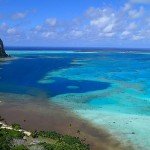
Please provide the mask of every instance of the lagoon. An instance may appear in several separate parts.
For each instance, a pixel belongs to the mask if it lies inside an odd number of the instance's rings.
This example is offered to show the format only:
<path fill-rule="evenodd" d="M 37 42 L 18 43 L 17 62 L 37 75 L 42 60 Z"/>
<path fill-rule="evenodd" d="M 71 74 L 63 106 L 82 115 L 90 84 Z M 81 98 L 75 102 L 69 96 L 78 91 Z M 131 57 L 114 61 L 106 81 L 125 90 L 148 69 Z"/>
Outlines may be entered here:
<path fill-rule="evenodd" d="M 80 118 L 86 120 L 97 128 L 102 127 L 106 129 L 110 133 L 124 144 L 132 145 L 137 150 L 148 150 L 150 146 L 149 142 L 150 136 L 150 127 L 149 129 L 150 120 L 150 53 L 141 51 L 125 52 L 127 51 L 97 51 L 93 52 L 59 51 L 9 51 L 9 53 L 15 56 L 13 60 L 7 60 L 0 64 L 0 92 L 20 94 L 37 95 L 42 92 L 46 93 L 50 102 L 54 103 L 63 107 L 67 110 L 76 114 Z"/>

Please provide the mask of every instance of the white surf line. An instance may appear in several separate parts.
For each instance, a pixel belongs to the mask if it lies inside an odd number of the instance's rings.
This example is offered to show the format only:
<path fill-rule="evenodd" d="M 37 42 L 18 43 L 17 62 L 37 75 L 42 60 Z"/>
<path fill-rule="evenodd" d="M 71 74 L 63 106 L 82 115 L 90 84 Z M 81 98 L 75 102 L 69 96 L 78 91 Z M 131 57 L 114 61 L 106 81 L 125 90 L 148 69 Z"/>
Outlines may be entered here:
<path fill-rule="evenodd" d="M 26 51 L 24 50 L 22 51 L 10 50 L 6 52 L 10 54 L 10 55 L 17 54 L 57 54 L 61 53 L 59 54 L 64 53 L 71 54 L 69 53 L 73 54 L 72 53 L 76 54 L 80 53 L 84 54 L 85 53 L 85 54 L 90 53 L 97 53 L 99 52 L 83 52 L 69 51 L 71 50 L 65 51 L 52 51 L 48 50 L 50 51 L 44 50 L 46 51 L 42 50 L 41 51 L 39 50 L 32 51 L 30 50 L 31 51 L 27 50 Z"/>

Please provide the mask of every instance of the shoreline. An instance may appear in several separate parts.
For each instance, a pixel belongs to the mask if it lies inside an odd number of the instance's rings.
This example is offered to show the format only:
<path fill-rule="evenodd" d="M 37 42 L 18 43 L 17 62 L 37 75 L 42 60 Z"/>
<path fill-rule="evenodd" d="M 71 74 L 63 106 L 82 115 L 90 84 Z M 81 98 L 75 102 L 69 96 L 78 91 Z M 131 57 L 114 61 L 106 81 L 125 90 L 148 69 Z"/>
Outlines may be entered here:
<path fill-rule="evenodd" d="M 0 93 L 0 101 L 2 101 L 0 105 L 0 115 L 6 120 L 8 124 L 17 123 L 19 123 L 23 128 L 24 129 L 28 131 L 41 130 L 55 130 L 63 134 L 69 134 L 75 136 L 77 135 L 76 131 L 79 130 L 81 131 L 81 136 L 82 138 L 86 138 L 86 142 L 90 144 L 91 146 L 91 150 L 110 150 L 108 149 L 115 150 L 133 150 L 132 146 L 127 146 L 121 145 L 119 141 L 113 137 L 114 136 L 110 134 L 105 130 L 100 128 L 98 129 L 94 127 L 88 122 L 79 118 L 72 113 L 66 111 L 65 109 L 55 105 L 48 102 L 46 97 L 43 96 L 39 98 L 39 97 L 35 97 L 23 95 L 10 94 L 6 93 Z M 69 124 L 71 124 L 71 128 L 69 128 Z M 34 99 L 36 98 L 36 102 Z"/>
<path fill-rule="evenodd" d="M 5 124 L 3 121 L 0 121 L 0 125 L 1 125 L 0 129 L 6 129 L 19 131 L 24 133 L 26 137 L 27 136 L 31 136 L 31 132 L 27 131 L 23 129 L 18 129 L 20 130 L 12 129 L 14 128 L 10 125 Z"/>

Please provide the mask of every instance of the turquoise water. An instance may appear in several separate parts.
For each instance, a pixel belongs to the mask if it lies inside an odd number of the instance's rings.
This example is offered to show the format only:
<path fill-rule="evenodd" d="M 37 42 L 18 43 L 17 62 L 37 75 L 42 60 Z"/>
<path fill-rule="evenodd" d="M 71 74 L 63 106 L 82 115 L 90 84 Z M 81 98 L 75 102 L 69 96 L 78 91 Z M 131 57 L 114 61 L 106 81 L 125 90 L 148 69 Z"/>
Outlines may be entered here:
<path fill-rule="evenodd" d="M 13 60 L 9 60 L 3 63 L 0 63 L 0 92 L 35 94 L 41 90 L 47 93 L 51 101 L 63 106 L 67 109 L 76 113 L 79 117 L 87 120 L 97 127 L 103 127 L 123 142 L 123 144 L 132 144 L 137 149 L 148 150 L 150 146 L 150 127 L 149 129 L 150 121 L 150 53 L 147 52 L 137 51 L 125 53 L 120 51 L 112 52 L 103 52 L 103 51 L 91 53 L 87 52 L 64 52 L 56 51 L 50 52 L 36 52 L 28 51 L 20 53 L 20 52 L 11 51 L 11 53 L 17 57 Z"/>

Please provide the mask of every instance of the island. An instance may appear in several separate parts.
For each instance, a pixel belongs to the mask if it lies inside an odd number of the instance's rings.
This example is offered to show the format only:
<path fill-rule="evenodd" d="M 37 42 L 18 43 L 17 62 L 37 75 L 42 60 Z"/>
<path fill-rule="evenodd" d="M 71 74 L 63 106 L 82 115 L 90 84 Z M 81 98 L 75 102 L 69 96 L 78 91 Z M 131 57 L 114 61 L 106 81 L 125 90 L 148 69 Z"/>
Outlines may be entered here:
<path fill-rule="evenodd" d="M 8 53 L 7 55 L 4 48 L 3 42 L 0 37 L 0 58 L 1 58 L 9 57 Z"/>

